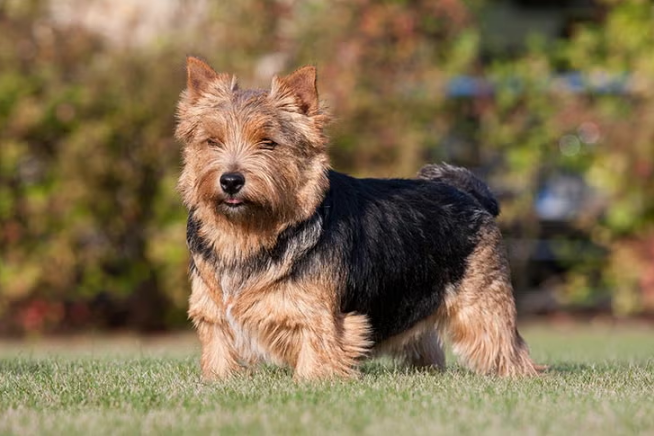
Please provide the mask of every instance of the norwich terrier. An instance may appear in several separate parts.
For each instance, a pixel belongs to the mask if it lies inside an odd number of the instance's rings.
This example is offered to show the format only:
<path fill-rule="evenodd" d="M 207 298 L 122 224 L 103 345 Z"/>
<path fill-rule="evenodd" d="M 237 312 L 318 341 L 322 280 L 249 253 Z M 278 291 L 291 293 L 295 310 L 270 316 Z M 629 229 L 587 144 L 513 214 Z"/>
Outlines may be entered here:
<path fill-rule="evenodd" d="M 494 217 L 499 211 L 497 202 L 484 183 L 464 169 L 444 165 L 423 167 L 416 179 L 358 179 L 329 169 L 325 128 L 329 118 L 319 104 L 315 67 L 304 67 L 287 76 L 273 78 L 271 90 L 240 90 L 234 77 L 217 73 L 199 58 L 187 58 L 187 87 L 179 101 L 176 137 L 184 143 L 184 165 L 178 188 L 188 209 L 187 243 L 191 253 L 190 274 L 192 285 L 189 313 L 202 343 L 201 367 L 205 379 L 220 379 L 260 361 L 291 366 L 297 379 L 314 379 L 355 375 L 357 364 L 366 356 L 386 352 L 416 367 L 444 368 L 441 337 L 448 337 L 461 361 L 479 373 L 506 376 L 535 374 L 537 370 L 516 327 L 516 311 L 506 256 Z"/>

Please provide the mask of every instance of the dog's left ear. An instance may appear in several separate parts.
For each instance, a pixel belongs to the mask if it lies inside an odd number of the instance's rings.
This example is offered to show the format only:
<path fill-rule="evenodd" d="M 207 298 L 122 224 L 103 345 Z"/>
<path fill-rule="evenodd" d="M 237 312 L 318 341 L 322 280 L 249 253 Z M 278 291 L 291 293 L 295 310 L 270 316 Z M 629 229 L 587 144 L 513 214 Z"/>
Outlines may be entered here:
<path fill-rule="evenodd" d="M 288 107 L 293 106 L 298 109 L 304 114 L 308 116 L 313 116 L 319 112 L 319 102 L 318 97 L 316 68 L 313 66 L 305 66 L 288 75 L 280 77 L 277 76 L 273 77 L 270 95 L 273 99 L 279 103 L 281 107 Z"/>

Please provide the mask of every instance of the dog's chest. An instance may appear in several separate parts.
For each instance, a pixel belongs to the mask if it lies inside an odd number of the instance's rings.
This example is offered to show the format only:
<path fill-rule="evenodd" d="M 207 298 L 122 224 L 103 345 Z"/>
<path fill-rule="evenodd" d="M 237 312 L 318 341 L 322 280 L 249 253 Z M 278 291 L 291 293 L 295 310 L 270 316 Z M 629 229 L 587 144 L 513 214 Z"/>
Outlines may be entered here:
<path fill-rule="evenodd" d="M 234 340 L 234 346 L 243 365 L 250 365 L 255 363 L 259 360 L 270 361 L 269 353 L 258 339 L 256 333 L 247 328 L 244 324 L 234 313 L 234 307 L 236 302 L 227 298 L 225 306 L 225 317 L 233 334 Z"/>
<path fill-rule="evenodd" d="M 237 296 L 241 293 L 243 289 L 246 284 L 246 279 L 240 271 L 227 270 L 221 272 L 218 279 L 222 293 L 223 300 L 229 298 L 233 298 Z"/>
<path fill-rule="evenodd" d="M 244 303 L 240 300 L 244 292 L 248 289 L 252 290 L 252 281 L 239 272 L 233 272 L 231 273 L 225 273 L 220 277 L 220 281 L 222 292 L 222 296 L 225 318 L 232 332 L 234 340 L 234 346 L 241 360 L 241 364 L 248 365 L 253 364 L 260 360 L 269 361 L 273 361 L 267 349 L 262 344 L 258 337 L 257 332 L 247 325 L 239 315 L 239 311 L 235 309 Z"/>

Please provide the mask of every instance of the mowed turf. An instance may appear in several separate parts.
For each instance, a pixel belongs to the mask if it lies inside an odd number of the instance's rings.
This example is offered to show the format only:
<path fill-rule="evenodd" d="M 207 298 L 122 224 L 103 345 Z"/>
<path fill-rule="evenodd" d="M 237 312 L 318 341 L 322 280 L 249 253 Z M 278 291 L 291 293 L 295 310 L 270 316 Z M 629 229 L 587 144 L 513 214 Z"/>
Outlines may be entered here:
<path fill-rule="evenodd" d="M 506 380 L 474 375 L 455 364 L 451 356 L 446 373 L 412 372 L 385 360 L 365 364 L 362 378 L 354 381 L 295 384 L 287 370 L 264 367 L 257 372 L 222 383 L 203 383 L 199 376 L 197 342 L 189 335 L 153 340 L 126 338 L 40 341 L 23 344 L 0 342 L 0 434 L 30 435 L 177 434 L 209 434 L 232 435 L 255 434 L 367 434 L 371 435 L 444 434 L 516 434 L 607 435 L 654 434 L 654 332 L 653 328 L 555 327 L 538 326 L 522 329 L 537 362 L 551 365 L 550 371 L 539 378 Z"/>

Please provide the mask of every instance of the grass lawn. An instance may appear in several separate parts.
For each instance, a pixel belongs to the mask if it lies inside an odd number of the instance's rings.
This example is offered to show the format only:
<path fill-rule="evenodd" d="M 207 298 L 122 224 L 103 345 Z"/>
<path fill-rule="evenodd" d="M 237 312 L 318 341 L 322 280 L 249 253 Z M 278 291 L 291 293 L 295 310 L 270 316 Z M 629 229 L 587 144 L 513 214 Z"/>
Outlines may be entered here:
<path fill-rule="evenodd" d="M 531 379 L 503 380 L 473 375 L 450 361 L 444 374 L 411 372 L 386 361 L 374 361 L 365 365 L 363 378 L 359 381 L 312 384 L 295 384 L 286 370 L 263 368 L 255 374 L 220 384 L 204 384 L 198 376 L 198 346 L 193 336 L 183 335 L 163 339 L 111 338 L 63 339 L 22 343 L 0 342 L 0 434 L 24 435 L 181 434 L 249 434 L 361 434 L 398 436 L 408 434 L 520 434 L 603 435 L 654 434 L 654 328 L 564 327 L 534 326 L 522 329 L 537 361 L 553 367 L 545 376 Z"/>

